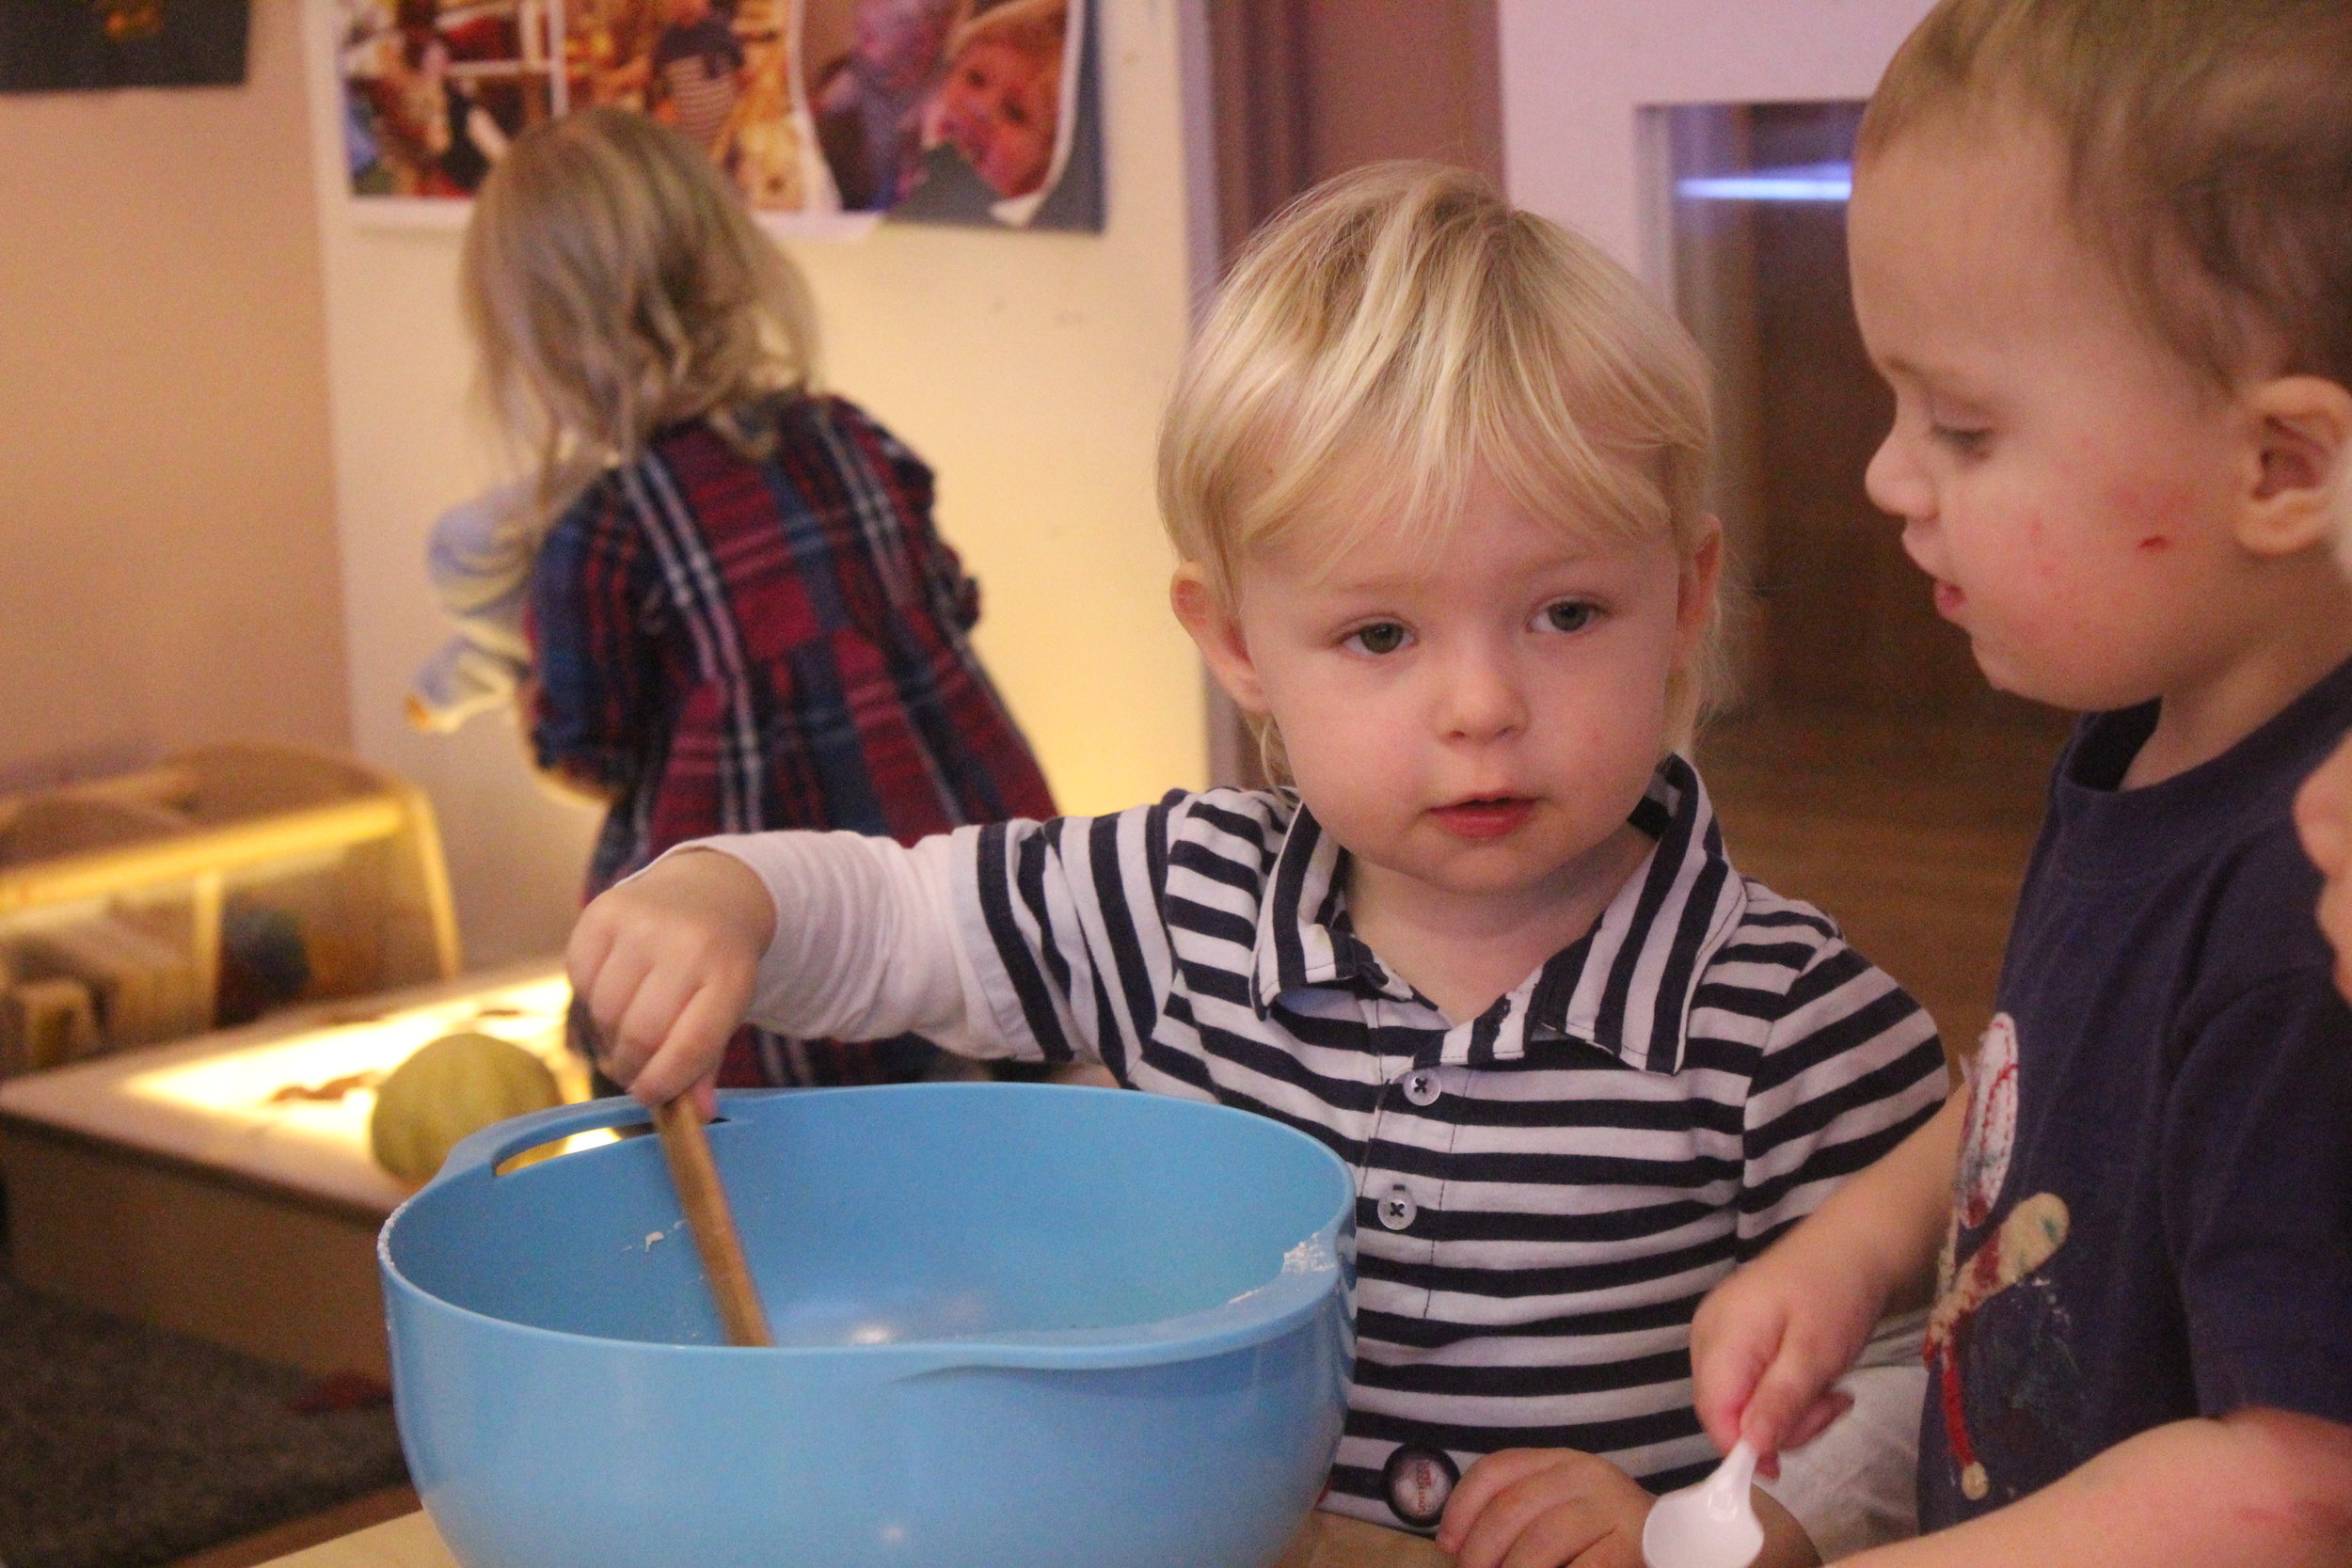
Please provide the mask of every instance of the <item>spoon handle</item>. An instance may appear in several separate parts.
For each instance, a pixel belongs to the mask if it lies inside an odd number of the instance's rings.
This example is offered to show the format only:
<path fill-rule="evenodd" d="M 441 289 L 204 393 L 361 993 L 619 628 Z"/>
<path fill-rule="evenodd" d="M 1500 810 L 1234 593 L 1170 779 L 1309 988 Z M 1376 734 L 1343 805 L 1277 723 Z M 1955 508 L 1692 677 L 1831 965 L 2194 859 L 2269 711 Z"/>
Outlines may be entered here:
<path fill-rule="evenodd" d="M 711 1154 L 703 1119 L 691 1096 L 682 1096 L 654 1109 L 654 1117 L 674 1182 L 730 1344 L 739 1346 L 772 1345 L 770 1328 L 742 1249 L 727 1198 Z"/>
<path fill-rule="evenodd" d="M 1710 1504 L 1720 1508 L 1745 1510 L 1749 1505 L 1749 1495 L 1758 1461 L 1756 1450 L 1748 1440 L 1740 1437 L 1707 1483 Z"/>

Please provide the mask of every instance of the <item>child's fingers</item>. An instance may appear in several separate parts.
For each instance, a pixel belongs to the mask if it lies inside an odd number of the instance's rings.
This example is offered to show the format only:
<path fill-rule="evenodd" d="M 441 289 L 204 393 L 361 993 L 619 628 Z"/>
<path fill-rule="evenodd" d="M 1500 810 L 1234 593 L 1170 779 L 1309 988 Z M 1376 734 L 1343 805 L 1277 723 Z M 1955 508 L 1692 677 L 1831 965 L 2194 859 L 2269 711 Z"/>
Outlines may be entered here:
<path fill-rule="evenodd" d="M 1598 1526 L 1573 1510 L 1560 1509 L 1545 1514 L 1531 1524 L 1500 1564 L 1500 1568 L 1645 1568 L 1638 1544 L 1638 1531 L 1630 1540 L 1621 1532 Z"/>
<path fill-rule="evenodd" d="M 708 1082 L 740 1019 L 749 993 L 720 979 L 702 984 L 671 1012 L 660 1047 L 629 1085 L 632 1095 L 646 1104 L 660 1104 Z"/>
<path fill-rule="evenodd" d="M 1553 1456 L 1546 1449 L 1506 1449 L 1485 1456 L 1473 1464 L 1448 1501 L 1436 1537 L 1439 1547 L 1459 1556 L 1465 1541 L 1500 1492 L 1546 1466 Z"/>
<path fill-rule="evenodd" d="M 666 1076 L 666 1093 L 643 1081 L 676 1034 L 678 1022 L 701 989 L 702 979 L 692 972 L 676 965 L 656 962 L 643 975 L 621 1016 L 607 1030 L 607 1048 L 612 1064 L 608 1070 L 636 1096 L 649 1104 L 664 1101 L 684 1087 L 697 1074 L 672 1069 Z"/>
<path fill-rule="evenodd" d="M 2339 990 L 2352 998 L 2352 878 L 2337 877 L 2326 883 L 2316 908 L 2316 917 L 2324 934 L 2334 947 L 2337 955 L 2336 980 Z"/>
<path fill-rule="evenodd" d="M 587 988 L 580 993 L 595 1031 L 594 1052 L 609 1075 L 625 1086 L 643 1064 L 644 1054 L 627 1047 L 621 1033 L 625 1018 L 637 1004 L 638 995 L 654 969 L 646 955 L 625 944 L 617 944 L 604 959 Z"/>
<path fill-rule="evenodd" d="M 1791 1446 L 1789 1436 L 1812 1412 L 1833 1381 L 1845 1370 L 1845 1358 L 1833 1353 L 1793 1323 L 1781 1338 L 1779 1348 L 1740 1411 L 1738 1435 L 1748 1440 L 1760 1455 L 1776 1455 L 1783 1447 Z"/>
<path fill-rule="evenodd" d="M 584 995 L 592 986 L 611 948 L 612 936 L 602 921 L 590 919 L 585 915 L 576 924 L 565 947 L 565 969 L 574 995 Z"/>
<path fill-rule="evenodd" d="M 659 956 L 641 942 L 617 941 L 601 964 L 582 999 L 596 1032 L 596 1055 L 615 1081 L 626 1085 L 660 1042 L 662 1031 L 644 1033 L 644 1022 L 647 1010 L 657 1004 L 646 992 L 663 971 Z M 629 1029 L 632 1015 L 640 1021 L 635 1034 Z"/>
<path fill-rule="evenodd" d="M 1559 1568 L 1578 1560 L 1591 1546 L 1610 1534 L 1606 1525 L 1585 1511 L 1561 1501 L 1521 1503 L 1517 1492 L 1505 1491 L 1472 1529 L 1457 1558 L 1458 1568 Z"/>
<path fill-rule="evenodd" d="M 1741 1435 L 1741 1419 L 1760 1381 L 1779 1353 L 1787 1328 L 1786 1315 L 1776 1310 L 1759 1311 L 1752 1321 L 1726 1329 L 1721 1309 L 1711 1314 L 1707 1308 L 1717 1304 L 1711 1297 L 1692 1327 L 1693 1404 L 1705 1431 L 1720 1450 L 1727 1452 Z"/>
<path fill-rule="evenodd" d="M 1601 1568 L 1587 1558 L 1587 1551 L 1608 1535 L 1573 1509 L 1556 1508 L 1531 1518 L 1517 1535 L 1507 1540 L 1501 1554 L 1475 1560 L 1466 1556 L 1460 1560 L 1460 1568 L 1567 1568 L 1571 1565 Z"/>
<path fill-rule="evenodd" d="M 2352 846 L 2352 740 L 2314 771 L 2300 787 L 2294 802 L 2294 817 L 2308 854 L 2324 873 L 2333 877 L 2342 870 Z"/>
<path fill-rule="evenodd" d="M 1573 1563 L 1598 1565 L 1622 1561 L 1638 1564 L 1638 1550 L 1629 1554 L 1629 1543 L 1637 1540 L 1650 1499 L 1642 1489 L 1607 1462 L 1581 1452 L 1555 1450 L 1506 1450 L 1482 1495 L 1472 1494 L 1475 1517 L 1465 1517 L 1457 1556 L 1458 1568 L 1557 1568 Z M 1448 1506 L 1447 1524 L 1455 1523 L 1453 1508 Z"/>
<path fill-rule="evenodd" d="M 586 1006 L 593 1006 L 590 1000 L 613 950 L 617 933 L 601 903 L 592 903 L 576 924 L 565 947 L 565 967 L 572 992 Z"/>
<path fill-rule="evenodd" d="M 1564 1505 L 1537 1513 L 1521 1523 L 1516 1534 L 1498 1533 L 1493 1545 L 1474 1536 L 1458 1561 L 1461 1568 L 1561 1568 L 1587 1562 L 1586 1553 L 1610 1533 L 1580 1511 Z"/>
<path fill-rule="evenodd" d="M 1854 1402 L 1852 1396 L 1833 1386 L 1806 1408 L 1782 1435 L 1780 1449 L 1784 1450 L 1801 1449 L 1819 1435 L 1851 1408 Z"/>

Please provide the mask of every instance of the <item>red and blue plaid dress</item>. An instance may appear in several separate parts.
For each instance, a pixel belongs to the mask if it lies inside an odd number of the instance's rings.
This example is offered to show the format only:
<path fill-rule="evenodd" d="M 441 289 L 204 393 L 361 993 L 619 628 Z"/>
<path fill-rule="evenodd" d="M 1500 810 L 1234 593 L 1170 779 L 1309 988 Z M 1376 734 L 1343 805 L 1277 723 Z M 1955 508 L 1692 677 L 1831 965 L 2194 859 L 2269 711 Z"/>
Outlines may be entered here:
<path fill-rule="evenodd" d="M 933 528 L 930 469 L 859 408 L 840 399 L 789 396 L 771 404 L 776 440 L 767 459 L 754 462 L 701 420 L 660 432 L 642 457 L 603 476 L 550 529 L 533 568 L 529 618 L 537 684 L 532 737 L 540 767 L 603 785 L 613 799 L 593 855 L 585 891 L 590 897 L 681 841 L 714 833 L 792 828 L 846 829 L 911 841 L 964 824 L 1056 815 L 1040 766 L 980 665 L 966 635 L 978 617 L 978 587 Z M 746 1027 L 730 1047 L 723 1084 L 832 1084 L 879 1081 L 918 1072 L 930 1049 L 914 1042 L 789 1041 Z"/>

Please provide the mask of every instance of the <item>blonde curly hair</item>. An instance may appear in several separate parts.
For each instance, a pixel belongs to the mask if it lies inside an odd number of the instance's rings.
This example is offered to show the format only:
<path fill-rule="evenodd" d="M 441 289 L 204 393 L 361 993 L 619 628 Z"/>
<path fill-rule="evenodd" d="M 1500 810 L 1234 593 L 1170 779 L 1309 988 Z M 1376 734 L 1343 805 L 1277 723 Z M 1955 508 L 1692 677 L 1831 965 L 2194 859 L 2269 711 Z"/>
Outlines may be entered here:
<path fill-rule="evenodd" d="M 705 153 L 674 131 L 629 110 L 597 106 L 534 128 L 516 140 L 480 188 L 464 241 L 459 283 L 464 314 L 479 357 L 481 389 L 498 425 L 551 477 L 634 458 L 658 429 L 705 417 L 755 456 L 767 434 L 752 413 L 769 396 L 813 387 L 818 337 L 808 289 L 795 266 L 755 224 L 739 196 Z"/>

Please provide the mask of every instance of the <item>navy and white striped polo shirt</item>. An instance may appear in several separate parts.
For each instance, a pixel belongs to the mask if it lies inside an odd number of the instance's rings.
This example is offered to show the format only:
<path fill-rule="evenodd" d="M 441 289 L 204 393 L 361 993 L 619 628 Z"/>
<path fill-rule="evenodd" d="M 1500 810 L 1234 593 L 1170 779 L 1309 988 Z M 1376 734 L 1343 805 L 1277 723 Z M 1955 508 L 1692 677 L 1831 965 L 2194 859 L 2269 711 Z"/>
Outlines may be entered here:
<path fill-rule="evenodd" d="M 996 1031 L 1021 1055 L 1099 1060 L 1130 1087 L 1217 1101 L 1273 1117 L 1321 1139 L 1357 1173 L 1359 1243 L 1356 1383 L 1326 1507 L 1393 1527 L 1431 1528 L 1453 1480 L 1480 1455 L 1511 1447 L 1566 1447 L 1601 1454 L 1658 1489 L 1697 1479 L 1715 1458 L 1690 1402 L 1689 1324 L 1705 1291 L 1933 1113 L 1946 1089 L 1944 1059 L 1931 1020 L 1810 905 L 1781 897 L 1732 870 L 1696 772 L 1669 756 L 1631 820 L 1658 845 L 1593 928 L 1479 1016 L 1455 1026 L 1352 935 L 1343 889 L 1343 853 L 1290 793 L 1186 792 L 1116 816 L 960 830 L 954 912 Z"/>

